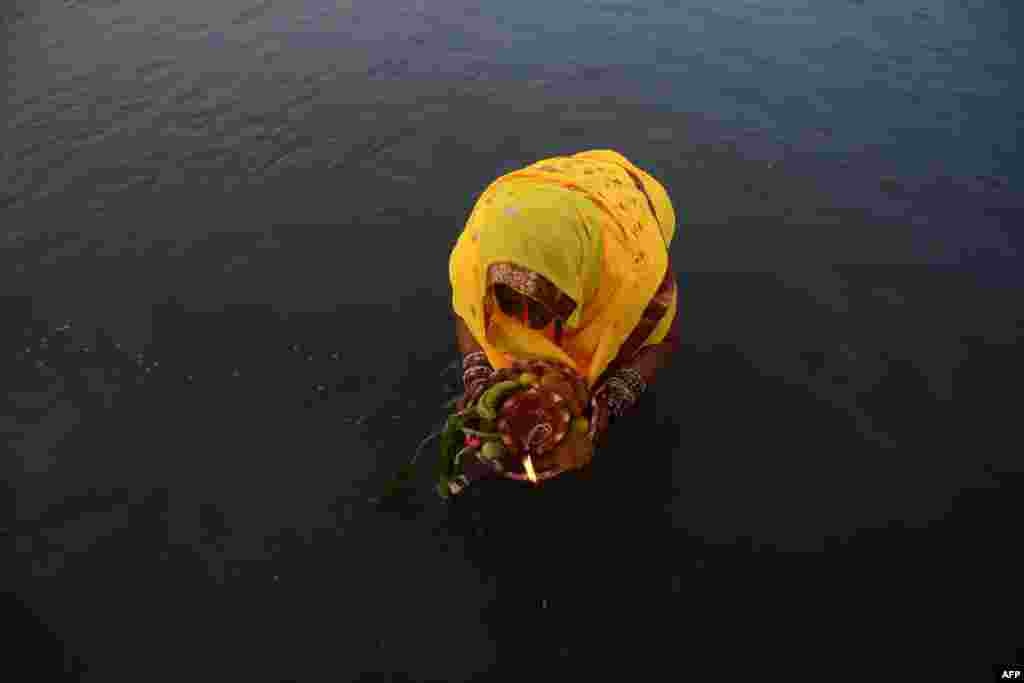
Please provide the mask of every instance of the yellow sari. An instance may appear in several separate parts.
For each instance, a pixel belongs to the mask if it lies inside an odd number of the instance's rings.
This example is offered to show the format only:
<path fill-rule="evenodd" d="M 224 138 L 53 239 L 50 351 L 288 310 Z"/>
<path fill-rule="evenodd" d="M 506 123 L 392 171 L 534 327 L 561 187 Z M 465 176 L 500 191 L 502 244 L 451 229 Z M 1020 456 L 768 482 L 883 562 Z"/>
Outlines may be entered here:
<path fill-rule="evenodd" d="M 666 274 L 669 248 L 675 232 L 675 212 L 663 186 L 620 154 L 610 150 L 597 150 L 540 161 L 496 179 L 480 196 L 452 252 L 449 267 L 454 311 L 463 319 L 495 368 L 507 367 L 514 358 L 542 358 L 560 361 L 576 369 L 593 387 L 616 356 L 640 319 Z M 489 267 L 507 262 L 540 274 L 577 304 L 568 320 L 562 346 L 501 311 L 486 283 Z M 676 313 L 676 294 L 673 290 L 670 308 L 643 345 L 657 344 L 666 336 Z"/>

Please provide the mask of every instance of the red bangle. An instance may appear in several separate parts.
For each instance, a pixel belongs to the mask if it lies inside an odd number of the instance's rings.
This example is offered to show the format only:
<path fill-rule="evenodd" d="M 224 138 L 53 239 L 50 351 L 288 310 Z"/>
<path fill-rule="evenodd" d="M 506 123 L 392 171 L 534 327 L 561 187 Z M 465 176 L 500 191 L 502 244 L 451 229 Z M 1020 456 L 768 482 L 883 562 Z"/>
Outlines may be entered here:
<path fill-rule="evenodd" d="M 477 366 L 466 370 L 463 374 L 463 384 L 466 385 L 472 383 L 475 379 L 488 377 L 494 372 L 493 369 L 487 366 Z"/>
<path fill-rule="evenodd" d="M 475 351 L 465 355 L 462 360 L 462 367 L 465 370 L 471 367 L 480 366 L 489 366 L 490 364 L 486 354 L 482 351 Z"/>

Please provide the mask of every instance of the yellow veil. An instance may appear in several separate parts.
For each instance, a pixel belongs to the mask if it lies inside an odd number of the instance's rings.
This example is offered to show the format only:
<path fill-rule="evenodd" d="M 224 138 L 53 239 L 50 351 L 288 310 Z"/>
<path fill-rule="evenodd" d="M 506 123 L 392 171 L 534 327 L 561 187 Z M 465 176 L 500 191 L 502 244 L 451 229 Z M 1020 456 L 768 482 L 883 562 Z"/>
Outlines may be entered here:
<path fill-rule="evenodd" d="M 479 198 L 452 252 L 449 267 L 454 310 L 466 323 L 495 368 L 507 367 L 513 358 L 539 357 L 557 360 L 577 369 L 593 386 L 629 336 L 664 277 L 675 217 L 666 192 L 656 181 L 616 152 L 601 150 L 544 160 L 495 180 Z M 495 306 L 485 307 L 487 267 L 499 262 L 510 262 L 541 274 L 578 304 L 569 320 L 562 348 L 556 345 L 543 334 L 522 325 Z M 668 314 L 646 343 L 655 343 L 663 338 L 675 313 L 675 300 Z"/>

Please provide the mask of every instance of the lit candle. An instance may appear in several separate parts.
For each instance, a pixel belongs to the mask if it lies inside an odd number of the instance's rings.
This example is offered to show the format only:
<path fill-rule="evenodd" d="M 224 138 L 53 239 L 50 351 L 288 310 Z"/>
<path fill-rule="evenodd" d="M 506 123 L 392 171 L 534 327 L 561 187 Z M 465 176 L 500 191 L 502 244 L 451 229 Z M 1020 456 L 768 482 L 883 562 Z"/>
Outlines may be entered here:
<path fill-rule="evenodd" d="M 523 457 L 523 464 L 528 478 L 532 483 L 536 484 L 538 481 L 530 456 Z"/>

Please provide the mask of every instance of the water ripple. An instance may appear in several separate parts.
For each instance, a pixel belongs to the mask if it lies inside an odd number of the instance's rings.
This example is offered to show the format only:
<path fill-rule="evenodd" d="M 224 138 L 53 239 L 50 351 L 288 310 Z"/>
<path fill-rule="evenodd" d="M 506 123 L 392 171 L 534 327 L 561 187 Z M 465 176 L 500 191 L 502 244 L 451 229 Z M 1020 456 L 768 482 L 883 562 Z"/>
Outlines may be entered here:
<path fill-rule="evenodd" d="M 251 8 L 246 9 L 237 15 L 231 22 L 232 25 L 243 25 L 253 21 L 267 14 L 273 7 L 276 3 L 275 0 L 265 0 Z"/>

